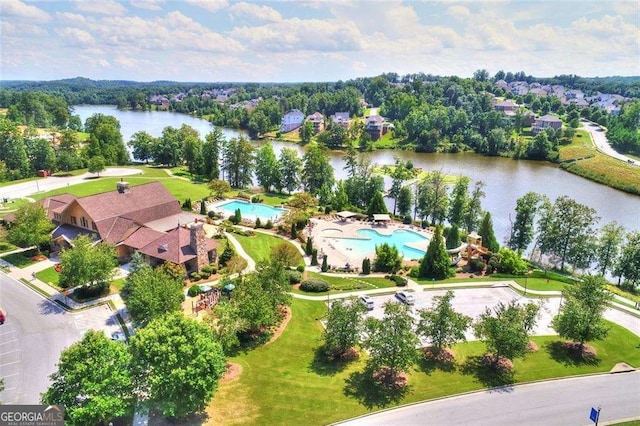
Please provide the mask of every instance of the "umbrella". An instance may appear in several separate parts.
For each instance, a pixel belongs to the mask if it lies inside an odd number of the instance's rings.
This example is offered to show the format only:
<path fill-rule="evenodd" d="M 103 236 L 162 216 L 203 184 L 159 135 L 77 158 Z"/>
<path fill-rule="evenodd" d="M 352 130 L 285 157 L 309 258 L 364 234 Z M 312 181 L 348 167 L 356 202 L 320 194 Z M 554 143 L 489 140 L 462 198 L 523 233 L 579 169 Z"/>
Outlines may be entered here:
<path fill-rule="evenodd" d="M 223 290 L 227 291 L 231 291 L 235 289 L 235 285 L 231 283 L 230 283 L 223 286 Z"/>
<path fill-rule="evenodd" d="M 212 290 L 212 287 L 208 285 L 200 285 L 199 287 L 202 292 L 207 292 Z"/>

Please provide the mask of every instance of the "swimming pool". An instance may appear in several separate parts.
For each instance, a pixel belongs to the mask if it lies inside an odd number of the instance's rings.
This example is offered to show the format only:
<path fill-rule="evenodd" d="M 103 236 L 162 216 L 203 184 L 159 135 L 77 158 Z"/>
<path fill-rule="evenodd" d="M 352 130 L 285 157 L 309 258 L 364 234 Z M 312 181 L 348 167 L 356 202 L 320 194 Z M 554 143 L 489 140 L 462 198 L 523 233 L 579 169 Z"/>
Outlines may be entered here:
<path fill-rule="evenodd" d="M 375 246 L 385 243 L 396 246 L 405 260 L 416 259 L 420 259 L 424 256 L 429 238 L 418 233 L 408 230 L 396 230 L 392 233 L 388 235 L 381 234 L 375 230 L 369 229 L 360 229 L 356 231 L 358 238 L 327 237 L 334 245 L 338 249 L 346 253 L 353 251 L 358 255 L 363 255 L 371 253 L 375 253 Z M 408 243 L 421 243 L 425 246 L 425 251 L 407 246 Z"/>
<path fill-rule="evenodd" d="M 258 203 L 251 203 L 237 200 L 233 200 L 217 206 L 217 208 L 222 210 L 229 216 L 234 214 L 237 209 L 239 208 L 243 219 L 255 220 L 258 216 L 263 223 L 271 219 L 274 223 L 286 210 L 282 208 L 278 208 Z"/>

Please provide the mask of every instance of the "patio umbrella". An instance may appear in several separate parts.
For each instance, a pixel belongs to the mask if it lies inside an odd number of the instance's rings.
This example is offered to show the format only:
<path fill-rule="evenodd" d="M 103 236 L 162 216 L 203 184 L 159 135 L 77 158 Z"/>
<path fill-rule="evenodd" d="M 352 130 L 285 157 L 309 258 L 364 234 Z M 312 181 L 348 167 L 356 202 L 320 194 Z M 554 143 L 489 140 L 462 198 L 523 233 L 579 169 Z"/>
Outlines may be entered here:
<path fill-rule="evenodd" d="M 223 290 L 227 291 L 231 291 L 235 289 L 235 285 L 231 283 L 230 283 L 223 286 Z"/>

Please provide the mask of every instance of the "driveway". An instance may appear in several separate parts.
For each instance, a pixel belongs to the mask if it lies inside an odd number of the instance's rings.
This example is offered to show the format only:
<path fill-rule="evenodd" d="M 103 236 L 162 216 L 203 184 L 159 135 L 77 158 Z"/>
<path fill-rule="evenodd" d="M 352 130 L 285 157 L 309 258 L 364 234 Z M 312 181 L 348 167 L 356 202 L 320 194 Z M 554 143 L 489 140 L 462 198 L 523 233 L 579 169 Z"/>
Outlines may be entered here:
<path fill-rule="evenodd" d="M 640 418 L 640 372 L 590 376 L 543 382 L 489 390 L 412 405 L 362 417 L 340 423 L 346 425 L 372 425 L 399 426 L 425 424 L 434 425 L 464 426 L 485 425 L 497 426 L 526 425 L 533 424 L 551 426 L 580 425 L 592 425 L 589 416 L 592 407 L 601 407 L 599 424 L 609 424 L 617 420 Z"/>
<path fill-rule="evenodd" d="M 41 192 L 45 192 L 85 182 L 89 179 L 96 177 L 98 175 L 91 173 L 86 173 L 78 176 L 60 177 L 53 177 L 39 178 L 35 180 L 6 186 L 0 188 L 0 198 L 6 198 L 10 199 L 27 197 L 27 196 Z M 143 173 L 142 170 L 131 168 L 117 168 L 108 168 L 99 174 L 102 177 L 125 176 Z"/>
<path fill-rule="evenodd" d="M 0 377 L 4 378 L 5 389 L 0 395 L 0 401 L 4 404 L 39 404 L 40 396 L 49 386 L 48 376 L 56 371 L 56 365 L 63 349 L 80 340 L 88 329 L 104 330 L 108 335 L 119 329 L 119 324 L 108 306 L 104 305 L 82 311 L 76 314 L 68 313 L 52 302 L 42 297 L 27 287 L 4 274 L 0 272 L 0 304 L 7 314 L 7 320 L 0 328 Z"/>
<path fill-rule="evenodd" d="M 584 120 L 580 120 L 584 127 L 583 127 L 590 135 L 597 149 L 604 154 L 640 167 L 640 162 L 636 161 L 629 157 L 619 153 L 614 149 L 611 146 L 608 142 L 606 135 L 606 130 L 601 127 L 597 124 Z"/>

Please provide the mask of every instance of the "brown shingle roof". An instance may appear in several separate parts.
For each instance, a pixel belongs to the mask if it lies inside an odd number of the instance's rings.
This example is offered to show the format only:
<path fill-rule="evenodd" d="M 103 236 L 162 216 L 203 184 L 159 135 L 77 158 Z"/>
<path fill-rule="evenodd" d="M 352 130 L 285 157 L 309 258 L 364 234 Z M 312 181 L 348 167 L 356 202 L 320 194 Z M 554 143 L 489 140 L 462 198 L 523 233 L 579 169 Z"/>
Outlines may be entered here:
<path fill-rule="evenodd" d="M 123 243 L 125 245 L 131 247 L 135 249 L 140 249 L 144 247 L 154 241 L 157 240 L 165 235 L 163 232 L 156 231 L 150 228 L 140 227 L 129 236 Z"/>
<path fill-rule="evenodd" d="M 78 204 L 84 209 L 94 222 L 117 216 L 126 217 L 140 223 L 146 222 L 175 214 L 180 212 L 180 206 L 176 199 L 172 196 L 160 182 L 151 182 L 147 184 L 131 187 L 128 193 L 121 193 L 114 191 L 98 194 L 77 199 Z"/>
<path fill-rule="evenodd" d="M 143 254 L 159 259 L 172 262 L 177 264 L 181 264 L 196 257 L 196 251 L 189 245 L 190 241 L 190 230 L 182 227 L 180 227 L 170 232 L 151 242 L 139 250 Z M 211 251 L 219 246 L 220 244 L 208 238 L 206 240 L 207 247 L 207 251 Z"/>

